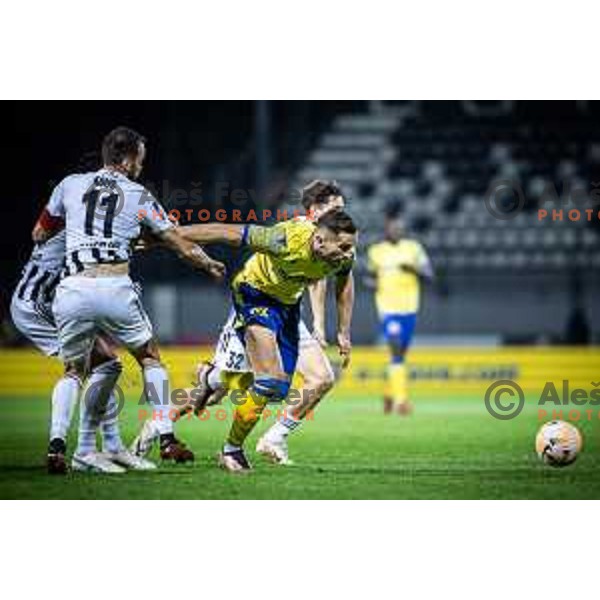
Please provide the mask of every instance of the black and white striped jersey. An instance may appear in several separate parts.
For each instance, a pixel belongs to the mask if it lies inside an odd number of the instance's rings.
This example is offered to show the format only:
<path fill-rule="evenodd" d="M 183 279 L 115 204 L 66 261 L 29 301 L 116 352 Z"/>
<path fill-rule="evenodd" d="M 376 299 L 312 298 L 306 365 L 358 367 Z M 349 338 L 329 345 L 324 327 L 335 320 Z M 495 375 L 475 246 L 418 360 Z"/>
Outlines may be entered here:
<path fill-rule="evenodd" d="M 29 301 L 39 304 L 50 305 L 54 295 L 54 291 L 61 278 L 65 264 L 66 232 L 62 230 L 44 243 L 36 244 L 28 261 L 23 270 L 21 278 L 14 292 L 18 300 Z"/>
<path fill-rule="evenodd" d="M 102 169 L 94 172 L 72 175 L 64 179 L 54 190 L 47 206 L 50 215 L 65 218 L 66 240 L 66 259 L 67 275 L 76 274 L 89 264 L 127 262 L 131 253 L 131 242 L 139 236 L 142 224 L 157 234 L 174 226 L 161 206 L 145 187 L 112 170 Z"/>

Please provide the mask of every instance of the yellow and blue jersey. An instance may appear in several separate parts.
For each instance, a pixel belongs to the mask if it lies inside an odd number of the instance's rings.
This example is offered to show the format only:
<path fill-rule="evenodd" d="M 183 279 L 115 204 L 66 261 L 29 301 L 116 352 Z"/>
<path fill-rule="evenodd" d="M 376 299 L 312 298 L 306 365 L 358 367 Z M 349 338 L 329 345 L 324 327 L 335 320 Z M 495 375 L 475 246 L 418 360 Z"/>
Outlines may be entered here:
<path fill-rule="evenodd" d="M 315 257 L 312 252 L 311 239 L 316 229 L 316 224 L 308 220 L 289 220 L 270 227 L 253 226 L 249 228 L 248 245 L 256 252 L 235 276 L 232 281 L 234 296 L 243 284 L 251 287 L 286 305 L 294 305 L 299 301 L 308 284 L 327 277 L 349 271 L 352 266 L 352 261 L 333 265 Z"/>
<path fill-rule="evenodd" d="M 232 279 L 233 300 L 236 313 L 235 326 L 242 342 L 245 343 L 243 332 L 248 325 L 255 324 L 263 326 L 275 333 L 284 372 L 290 377 L 294 374 L 298 353 L 298 332 L 300 316 L 300 300 L 308 284 L 331 275 L 340 275 L 350 271 L 353 261 L 333 265 L 313 256 L 311 240 L 317 226 L 309 220 L 294 220 L 283 222 L 271 227 L 249 226 L 247 243 L 255 253 Z"/>
<path fill-rule="evenodd" d="M 368 270 L 376 276 L 377 284 L 375 297 L 377 309 L 381 318 L 390 314 L 414 314 L 418 312 L 420 304 L 420 282 L 419 275 L 431 275 L 431 266 L 426 252 L 422 245 L 415 240 L 403 239 L 396 243 L 384 241 L 372 245 L 368 251 Z M 402 268 L 407 266 L 410 270 Z"/>

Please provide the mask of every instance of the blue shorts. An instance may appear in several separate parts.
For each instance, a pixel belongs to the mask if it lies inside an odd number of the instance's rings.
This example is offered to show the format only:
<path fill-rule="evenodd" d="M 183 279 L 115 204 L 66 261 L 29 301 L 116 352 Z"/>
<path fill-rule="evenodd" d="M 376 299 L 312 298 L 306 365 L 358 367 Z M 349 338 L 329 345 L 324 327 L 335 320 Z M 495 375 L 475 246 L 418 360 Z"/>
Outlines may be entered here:
<path fill-rule="evenodd" d="M 414 333 L 417 315 L 414 312 L 409 314 L 387 314 L 383 316 L 381 324 L 383 335 L 387 343 L 396 346 L 406 349 L 410 346 Z"/>
<path fill-rule="evenodd" d="M 263 293 L 247 284 L 241 284 L 235 291 L 233 300 L 236 313 L 236 318 L 234 326 L 242 343 L 245 347 L 245 340 L 244 331 L 247 326 L 253 324 L 261 325 L 275 333 L 284 372 L 291 378 L 295 371 L 298 357 L 299 339 L 300 302 L 293 305 L 284 304 L 274 298 Z"/>

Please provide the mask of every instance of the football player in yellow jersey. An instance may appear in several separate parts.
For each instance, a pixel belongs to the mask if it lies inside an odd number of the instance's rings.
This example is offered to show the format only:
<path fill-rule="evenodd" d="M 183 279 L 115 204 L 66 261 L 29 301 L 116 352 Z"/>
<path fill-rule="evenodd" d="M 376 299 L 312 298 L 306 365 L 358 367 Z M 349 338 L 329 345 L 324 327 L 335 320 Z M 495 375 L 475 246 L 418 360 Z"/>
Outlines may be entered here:
<path fill-rule="evenodd" d="M 341 209 L 325 213 L 318 221 L 285 221 L 274 226 L 210 224 L 186 226 L 186 238 L 199 244 L 226 243 L 235 246 L 248 245 L 255 253 L 234 277 L 231 284 L 236 315 L 236 330 L 245 348 L 254 378 L 250 393 L 232 400 L 237 405 L 232 426 L 219 459 L 221 466 L 232 472 L 246 471 L 252 468 L 243 451 L 243 443 L 260 418 L 260 414 L 268 402 L 283 401 L 287 397 L 298 356 L 300 305 L 301 296 L 309 284 L 331 276 L 336 276 L 338 315 L 338 342 L 341 354 L 350 354 L 350 321 L 353 301 L 351 271 L 355 253 L 356 228 L 350 216 Z"/>
<path fill-rule="evenodd" d="M 368 267 L 370 276 L 367 282 L 375 288 L 375 300 L 383 334 L 390 348 L 390 362 L 387 373 L 387 388 L 384 400 L 384 412 L 391 413 L 394 408 L 400 414 L 409 414 L 412 408 L 408 395 L 408 378 L 405 357 L 413 337 L 420 301 L 420 288 L 422 279 L 430 279 L 433 275 L 431 264 L 424 247 L 417 241 L 406 237 L 402 221 L 392 213 L 387 216 L 385 224 L 385 241 L 373 244 L 368 250 Z"/>

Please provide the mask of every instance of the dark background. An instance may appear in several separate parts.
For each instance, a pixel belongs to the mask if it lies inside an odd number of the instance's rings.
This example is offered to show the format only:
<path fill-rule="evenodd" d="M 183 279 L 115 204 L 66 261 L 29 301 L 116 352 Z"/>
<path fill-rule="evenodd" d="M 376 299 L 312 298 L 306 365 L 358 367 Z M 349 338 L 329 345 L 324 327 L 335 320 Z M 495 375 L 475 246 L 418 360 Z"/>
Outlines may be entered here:
<path fill-rule="evenodd" d="M 216 209 L 214 192 L 217 182 L 226 182 L 232 188 L 252 189 L 261 197 L 284 203 L 289 189 L 318 174 L 315 155 L 326 146 L 324 137 L 345 132 L 343 119 L 372 119 L 366 125 L 346 130 L 356 136 L 377 130 L 377 115 L 405 111 L 401 126 L 389 134 L 388 145 L 397 153 L 384 172 L 349 182 L 351 208 L 359 221 L 363 244 L 381 237 L 382 202 L 393 201 L 402 204 L 409 228 L 418 236 L 437 235 L 445 222 L 465 210 L 470 196 L 479 199 L 478 213 L 486 217 L 481 200 L 487 187 L 502 166 L 489 159 L 493 146 L 511 145 L 512 162 L 524 164 L 519 176 L 527 183 L 537 176 L 557 181 L 560 162 L 568 158 L 576 167 L 578 177 L 586 182 L 600 181 L 599 159 L 591 149 L 600 142 L 600 103 L 580 101 L 548 102 L 515 101 L 507 108 L 500 102 L 474 102 L 475 113 L 462 101 L 379 102 L 355 101 L 193 101 L 76 101 L 68 102 L 3 102 L 2 149 L 5 217 L 1 245 L 1 315 L 6 321 L 10 296 L 31 250 L 30 231 L 53 186 L 71 172 L 98 167 L 101 139 L 112 128 L 125 124 L 146 136 L 148 153 L 142 179 L 168 208 L 172 206 L 172 192 L 202 185 L 202 208 Z M 597 280 L 597 271 L 589 268 L 593 247 L 582 249 L 572 266 L 566 247 L 532 247 L 542 253 L 562 254 L 563 266 L 530 264 L 515 269 L 509 260 L 502 269 L 467 264 L 473 252 L 467 247 L 450 248 L 442 243 L 429 246 L 438 277 L 429 304 L 432 319 L 426 318 L 420 330 L 435 332 L 462 331 L 476 333 L 486 332 L 486 306 L 490 316 L 501 311 L 498 296 L 504 290 L 521 293 L 524 284 L 539 280 L 529 296 L 521 296 L 519 314 L 528 313 L 550 297 L 566 296 L 556 307 L 562 323 L 566 324 L 581 289 Z M 136 261 L 135 273 L 146 285 L 158 282 L 204 286 L 208 283 L 175 258 L 162 252 Z M 433 158 L 445 166 L 444 178 L 454 186 L 435 215 L 413 215 L 412 209 L 432 196 L 432 186 L 423 175 L 424 165 Z M 375 323 L 368 293 L 359 286 L 357 329 L 365 342 L 372 338 Z M 513 317 L 509 313 L 500 329 L 514 340 L 522 329 L 528 341 L 535 335 L 560 336 L 556 328 L 545 331 L 546 316 L 534 326 L 511 324 Z M 380 182 L 414 182 L 414 191 L 409 195 L 382 192 Z M 458 314 L 448 301 L 463 305 L 462 294 L 484 310 L 478 318 L 470 308 Z M 355 174 L 350 156 L 355 149 L 351 146 L 341 153 L 336 168 Z M 586 291 L 586 322 L 591 322 L 595 295 L 591 288 Z M 484 244 L 487 224 L 481 222 L 476 249 Z M 500 245 L 495 249 L 512 259 L 515 249 Z M 237 260 L 219 249 L 211 252 L 228 261 Z M 533 249 L 516 248 L 530 258 Z M 533 223 L 535 206 L 526 207 Z M 597 229 L 598 222 L 586 224 L 585 229 Z M 485 294 L 475 302 L 473 291 Z M 358 271 L 365 265 L 362 252 Z M 459 242 L 467 230 L 459 229 Z M 548 316 L 556 309 L 548 305 Z"/>

